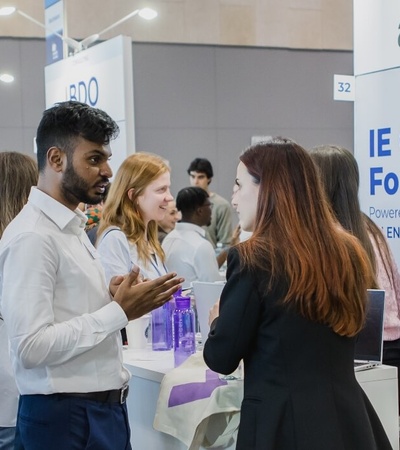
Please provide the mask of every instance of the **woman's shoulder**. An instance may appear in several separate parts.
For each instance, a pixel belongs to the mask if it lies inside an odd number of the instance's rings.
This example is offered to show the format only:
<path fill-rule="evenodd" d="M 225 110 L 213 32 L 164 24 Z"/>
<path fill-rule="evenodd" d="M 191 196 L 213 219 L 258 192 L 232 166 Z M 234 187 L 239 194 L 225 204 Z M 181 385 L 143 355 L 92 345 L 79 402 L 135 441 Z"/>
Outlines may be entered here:
<path fill-rule="evenodd" d="M 127 242 L 127 238 L 123 231 L 118 227 L 116 226 L 110 226 L 103 230 L 103 231 L 97 238 L 96 246 L 99 248 L 105 245 L 112 245 L 112 243 L 122 242 L 126 243 Z"/>

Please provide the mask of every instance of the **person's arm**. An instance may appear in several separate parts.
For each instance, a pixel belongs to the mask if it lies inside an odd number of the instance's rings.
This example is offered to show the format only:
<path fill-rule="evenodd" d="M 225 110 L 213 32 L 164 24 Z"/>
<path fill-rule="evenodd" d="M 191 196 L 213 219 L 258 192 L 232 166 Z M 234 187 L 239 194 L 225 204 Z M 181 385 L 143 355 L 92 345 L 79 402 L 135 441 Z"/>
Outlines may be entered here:
<path fill-rule="evenodd" d="M 26 368 L 61 364 L 91 349 L 115 332 L 126 326 L 128 319 L 136 318 L 168 300 L 177 288 L 180 280 L 175 280 L 164 283 L 174 275 L 161 279 L 161 286 L 157 283 L 141 283 L 132 286 L 136 275 L 127 276 L 115 293 L 113 302 L 99 272 L 99 293 L 104 296 L 98 302 L 105 305 L 96 311 L 83 313 L 64 321 L 55 322 L 55 306 L 54 297 L 64 288 L 56 283 L 78 283 L 73 286 L 79 290 L 79 281 L 75 281 L 71 276 L 63 278 L 59 273 L 58 257 L 53 247 L 54 243 L 46 237 L 30 233 L 21 235 L 4 250 L 0 263 L 3 267 L 3 274 L 1 290 L 1 309 L 10 339 L 12 351 Z M 87 310 L 87 305 L 82 298 L 82 311 Z M 67 284 L 64 289 L 73 289 Z"/>
<path fill-rule="evenodd" d="M 234 246 L 240 243 L 240 232 L 241 230 L 240 225 L 237 225 L 234 230 L 230 241 L 230 246 Z M 225 262 L 230 248 L 226 247 L 217 255 L 217 262 L 219 269 Z"/>
<path fill-rule="evenodd" d="M 9 245 L 2 255 L 3 274 L 1 300 L 1 306 L 13 352 L 26 368 L 62 363 L 90 349 L 102 341 L 112 333 L 124 327 L 127 322 L 126 313 L 114 302 L 106 301 L 111 299 L 105 288 L 103 292 L 104 297 L 99 304 L 106 305 L 91 314 L 83 314 L 59 323 L 55 322 L 55 296 L 63 290 L 70 290 L 74 288 L 79 292 L 79 288 L 75 284 L 72 288 L 68 283 L 80 283 L 69 274 L 64 277 L 60 273 L 59 256 L 54 248 L 54 242 L 46 236 L 30 233 L 21 235 Z M 82 312 L 88 311 L 84 300 L 82 300 Z M 99 276 L 98 284 L 105 283 Z M 67 311 L 70 305 L 66 305 Z"/>
<path fill-rule="evenodd" d="M 225 246 L 229 247 L 231 245 L 232 233 L 232 217 L 231 208 L 229 203 L 218 206 L 216 225 L 217 238 L 217 242 L 221 242 Z"/>
<path fill-rule="evenodd" d="M 216 256 L 216 260 L 217 262 L 218 268 L 222 268 L 221 267 L 225 262 L 226 261 L 229 249 L 225 248 Z M 215 257 L 215 253 L 214 251 L 214 255 Z"/>
<path fill-rule="evenodd" d="M 255 285 L 255 279 L 249 272 L 240 270 L 240 263 L 237 249 L 230 251 L 228 258 L 227 282 L 221 294 L 219 316 L 212 322 L 209 335 L 204 347 L 204 359 L 209 368 L 219 373 L 226 374 L 232 373 L 237 367 L 239 363 L 251 349 L 257 332 L 262 304 L 258 294 L 258 290 Z"/>

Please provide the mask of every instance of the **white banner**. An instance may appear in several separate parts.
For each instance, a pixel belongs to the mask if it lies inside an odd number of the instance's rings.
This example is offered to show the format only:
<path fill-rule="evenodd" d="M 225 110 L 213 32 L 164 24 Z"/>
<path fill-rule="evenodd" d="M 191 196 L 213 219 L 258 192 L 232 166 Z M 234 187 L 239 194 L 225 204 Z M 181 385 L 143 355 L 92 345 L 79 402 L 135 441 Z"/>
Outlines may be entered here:
<path fill-rule="evenodd" d="M 399 27 L 400 21 L 400 0 L 353 0 L 354 22 L 354 75 L 363 74 L 383 70 L 400 66 L 400 31 Z"/>
<path fill-rule="evenodd" d="M 77 100 L 103 110 L 109 114 L 118 124 L 120 128 L 120 134 L 117 140 L 112 143 L 113 156 L 110 163 L 114 173 L 127 155 L 135 152 L 134 106 L 133 93 L 133 79 L 131 38 L 119 36 L 80 52 L 76 55 L 48 66 L 45 69 L 45 81 L 46 109 L 59 101 Z"/>
<path fill-rule="evenodd" d="M 400 267 L 400 119 L 400 107 L 399 103 L 400 95 L 400 68 L 356 77 L 355 128 L 355 154 L 360 170 L 360 198 L 362 210 L 375 222 L 382 227 L 384 234 L 387 238 L 394 253 L 397 262 Z"/>

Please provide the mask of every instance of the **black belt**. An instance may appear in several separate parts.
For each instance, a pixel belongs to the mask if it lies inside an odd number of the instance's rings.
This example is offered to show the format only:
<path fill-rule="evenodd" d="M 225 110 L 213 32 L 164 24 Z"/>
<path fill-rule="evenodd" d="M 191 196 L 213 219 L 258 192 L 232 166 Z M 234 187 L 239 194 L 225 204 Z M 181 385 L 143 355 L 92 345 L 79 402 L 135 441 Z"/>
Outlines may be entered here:
<path fill-rule="evenodd" d="M 75 397 L 84 399 L 91 400 L 103 403 L 118 403 L 122 404 L 125 403 L 129 390 L 129 386 L 127 385 L 120 389 L 116 390 L 112 390 L 99 392 L 79 393 L 61 393 L 56 394 L 63 397 Z"/>

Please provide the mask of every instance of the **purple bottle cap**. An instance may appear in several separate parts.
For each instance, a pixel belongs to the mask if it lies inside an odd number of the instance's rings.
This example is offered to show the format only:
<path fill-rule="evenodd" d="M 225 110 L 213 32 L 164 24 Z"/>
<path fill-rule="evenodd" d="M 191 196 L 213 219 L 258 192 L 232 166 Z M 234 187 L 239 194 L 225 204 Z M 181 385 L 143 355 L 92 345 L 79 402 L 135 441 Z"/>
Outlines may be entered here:
<path fill-rule="evenodd" d="M 176 308 L 181 309 L 186 309 L 190 308 L 191 302 L 191 301 L 190 297 L 181 296 L 177 296 L 176 298 L 175 296 L 175 302 Z"/>

